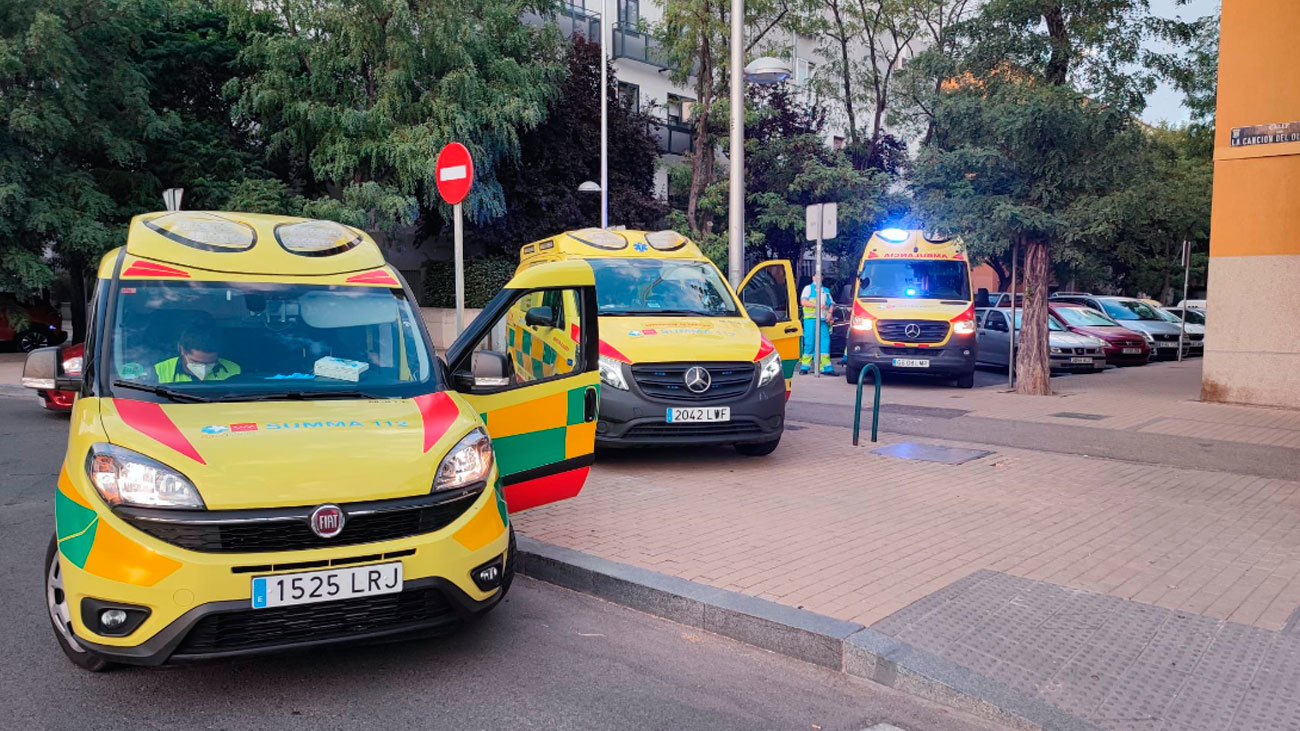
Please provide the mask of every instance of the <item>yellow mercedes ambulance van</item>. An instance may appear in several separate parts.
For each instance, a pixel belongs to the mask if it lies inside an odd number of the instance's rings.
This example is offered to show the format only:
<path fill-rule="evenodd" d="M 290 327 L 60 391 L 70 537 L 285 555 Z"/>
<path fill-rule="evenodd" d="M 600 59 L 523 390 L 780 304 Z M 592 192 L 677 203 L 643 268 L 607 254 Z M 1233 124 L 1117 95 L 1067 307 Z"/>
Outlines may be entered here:
<path fill-rule="evenodd" d="M 799 355 L 800 326 L 792 271 L 788 261 L 759 263 L 742 282 L 739 298 L 715 265 L 689 239 L 674 231 L 651 232 L 586 228 L 522 246 L 518 275 L 561 261 L 584 262 L 594 273 L 601 336 L 599 341 L 600 409 L 594 439 L 602 446 L 726 444 L 747 455 L 767 455 L 777 447 L 784 429 L 785 404 Z M 578 339 L 570 314 L 577 302 L 552 294 L 549 300 L 540 298 L 509 331 L 513 366 L 544 378 L 555 365 L 566 363 L 569 344 Z"/>
<path fill-rule="evenodd" d="M 883 372 L 902 372 L 934 376 L 954 380 L 959 388 L 972 388 L 977 353 L 975 311 L 969 263 L 963 243 L 957 238 L 931 236 L 922 231 L 890 228 L 873 233 L 862 254 L 846 346 L 847 358 L 846 380 L 855 384 L 864 366 L 874 364 Z"/>
<path fill-rule="evenodd" d="M 365 233 L 331 222 L 235 213 L 182 211 L 146 214 L 132 220 L 125 246 L 105 255 L 98 271 L 82 374 L 61 373 L 56 349 L 34 351 L 24 367 L 29 386 L 76 390 L 69 437 L 55 492 L 55 529 L 45 563 L 47 609 L 59 644 L 73 662 L 92 671 L 116 662 L 151 665 L 424 632 L 475 617 L 501 601 L 515 570 L 511 512 L 574 496 L 581 488 L 592 460 L 598 389 L 598 330 L 593 269 L 581 261 L 554 262 L 521 270 L 447 351 L 435 354 L 408 286 Z M 538 298 L 563 298 L 575 336 L 563 359 L 542 376 L 512 367 L 503 333 Z"/>

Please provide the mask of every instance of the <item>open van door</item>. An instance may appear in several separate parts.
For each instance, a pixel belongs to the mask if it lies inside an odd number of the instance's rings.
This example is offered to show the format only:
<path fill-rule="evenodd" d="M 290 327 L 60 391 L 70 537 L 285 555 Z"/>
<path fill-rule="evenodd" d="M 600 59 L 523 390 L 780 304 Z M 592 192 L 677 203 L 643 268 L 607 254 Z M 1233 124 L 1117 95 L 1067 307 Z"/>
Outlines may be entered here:
<path fill-rule="evenodd" d="M 790 263 L 785 260 L 773 260 L 760 263 L 753 268 L 742 281 L 739 292 L 742 302 L 747 308 L 751 305 L 767 306 L 777 314 L 777 321 L 775 325 L 760 327 L 761 332 L 774 344 L 782 360 L 783 374 L 786 381 L 787 397 L 790 391 L 793 377 L 798 365 L 801 349 L 800 343 L 802 332 L 794 278 Z"/>
<path fill-rule="evenodd" d="M 453 387 L 479 412 L 491 437 L 503 494 L 511 513 L 576 496 L 582 488 L 593 460 L 599 388 L 597 307 L 592 269 L 582 260 L 540 264 L 519 272 L 446 351 Z"/>

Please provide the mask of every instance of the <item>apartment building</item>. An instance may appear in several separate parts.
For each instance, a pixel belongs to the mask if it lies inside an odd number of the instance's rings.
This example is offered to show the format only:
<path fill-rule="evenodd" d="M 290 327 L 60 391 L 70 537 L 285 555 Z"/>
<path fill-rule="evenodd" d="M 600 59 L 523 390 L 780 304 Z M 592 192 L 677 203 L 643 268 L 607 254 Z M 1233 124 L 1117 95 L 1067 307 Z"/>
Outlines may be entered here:
<path fill-rule="evenodd" d="M 622 103 L 647 111 L 653 119 L 653 130 L 665 163 L 670 164 L 692 149 L 692 117 L 696 103 L 693 81 L 683 85 L 671 82 L 673 68 L 652 30 L 662 23 L 664 0 L 570 0 L 550 18 L 526 17 L 525 22 L 539 24 L 544 22 L 555 23 L 567 38 L 578 32 L 591 40 L 598 39 L 602 33 L 618 82 L 618 97 Z M 770 54 L 792 58 L 793 83 L 811 92 L 811 81 L 823 61 L 816 51 L 814 40 L 777 28 L 769 32 L 764 44 Z M 828 115 L 826 135 L 828 145 L 844 144 L 843 118 L 832 109 Z M 656 189 L 662 197 L 667 195 L 667 165 L 656 171 Z M 607 12 L 612 22 L 602 25 L 602 12 Z"/>

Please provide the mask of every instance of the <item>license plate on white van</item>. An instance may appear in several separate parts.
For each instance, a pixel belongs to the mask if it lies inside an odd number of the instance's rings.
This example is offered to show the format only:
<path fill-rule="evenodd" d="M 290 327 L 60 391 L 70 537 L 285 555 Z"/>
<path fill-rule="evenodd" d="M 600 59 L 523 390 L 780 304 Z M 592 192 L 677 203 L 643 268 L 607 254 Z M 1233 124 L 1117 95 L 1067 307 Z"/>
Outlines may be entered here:
<path fill-rule="evenodd" d="M 335 601 L 363 596 L 381 595 L 401 592 L 403 585 L 403 563 L 395 562 L 335 569 L 255 577 L 252 581 L 252 608 L 264 608 Z"/>
<path fill-rule="evenodd" d="M 928 368 L 930 364 L 929 359 L 910 359 L 896 358 L 892 360 L 892 366 L 903 368 Z"/>
<path fill-rule="evenodd" d="M 667 423 L 711 422 L 730 422 L 730 407 L 672 407 L 667 409 L 666 419 Z"/>

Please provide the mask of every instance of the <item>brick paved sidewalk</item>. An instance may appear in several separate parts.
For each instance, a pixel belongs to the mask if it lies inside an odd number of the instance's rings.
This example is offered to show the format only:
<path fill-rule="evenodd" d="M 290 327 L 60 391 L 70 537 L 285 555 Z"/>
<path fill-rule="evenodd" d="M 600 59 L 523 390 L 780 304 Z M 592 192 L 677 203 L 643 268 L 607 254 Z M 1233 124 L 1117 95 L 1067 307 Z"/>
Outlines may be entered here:
<path fill-rule="evenodd" d="M 1248 442 L 1267 434 L 1277 459 L 1295 459 L 1295 479 L 1240 474 L 1074 454 L 916 438 L 911 441 L 993 450 L 991 454 L 956 466 L 876 455 L 871 449 L 909 439 L 884 433 L 880 444 L 851 448 L 848 428 L 793 422 L 776 454 L 746 459 L 724 449 L 612 452 L 601 455 L 580 497 L 516 516 L 518 530 L 536 539 L 695 581 L 870 625 L 1112 728 L 1282 728 L 1300 713 L 1300 642 L 1300 515 L 1300 452 L 1287 448 L 1300 420 L 1296 412 L 1197 403 L 1188 392 L 1197 365 L 1162 364 L 1135 371 L 1110 371 L 1069 382 L 1072 395 L 1029 400 L 991 388 L 968 391 L 924 385 L 888 385 L 888 403 L 964 410 L 989 419 L 1110 429 L 1117 444 L 1153 427 L 1175 436 L 1188 422 L 1203 421 L 1215 439 Z M 796 402 L 841 404 L 852 395 L 843 380 L 803 378 L 796 382 Z M 1101 419 L 1077 420 L 1052 414 L 1067 412 L 1101 414 Z"/>
<path fill-rule="evenodd" d="M 1300 411 L 1200 402 L 1201 362 L 1195 359 L 1182 362 L 1160 362 L 1134 368 L 1112 368 L 1100 373 L 1054 377 L 1051 382 L 1056 395 L 1048 398 L 1018 395 L 1007 391 L 1005 384 L 965 390 L 916 378 L 888 378 L 884 391 L 888 404 L 966 410 L 975 416 L 1022 421 L 1061 424 L 1075 423 L 1098 428 L 1252 443 L 1300 449 Z M 795 382 L 793 399 L 800 402 L 842 404 L 853 402 L 853 389 L 841 378 L 798 377 Z"/>

